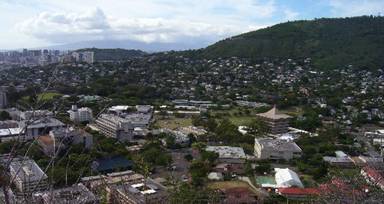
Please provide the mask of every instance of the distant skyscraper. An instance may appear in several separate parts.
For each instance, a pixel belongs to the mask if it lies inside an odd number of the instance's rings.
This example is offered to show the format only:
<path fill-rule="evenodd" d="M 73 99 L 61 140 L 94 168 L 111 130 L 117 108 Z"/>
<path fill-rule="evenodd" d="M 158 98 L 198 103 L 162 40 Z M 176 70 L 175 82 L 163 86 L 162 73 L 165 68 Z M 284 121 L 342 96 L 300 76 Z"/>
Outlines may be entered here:
<path fill-rule="evenodd" d="M 5 108 L 7 105 L 7 96 L 5 91 L 0 90 L 0 108 Z"/>

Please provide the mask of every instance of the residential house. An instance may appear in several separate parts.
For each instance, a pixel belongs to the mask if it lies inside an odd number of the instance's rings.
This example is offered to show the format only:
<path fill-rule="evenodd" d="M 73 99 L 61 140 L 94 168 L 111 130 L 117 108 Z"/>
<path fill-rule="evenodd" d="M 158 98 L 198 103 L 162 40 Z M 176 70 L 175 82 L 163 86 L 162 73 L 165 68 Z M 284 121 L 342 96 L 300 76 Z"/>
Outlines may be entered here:
<path fill-rule="evenodd" d="M 208 151 L 217 153 L 219 155 L 217 161 L 218 164 L 214 167 L 214 170 L 218 172 L 225 173 L 236 173 L 240 174 L 244 173 L 244 166 L 246 158 L 243 148 L 239 147 L 221 146 L 207 146 L 205 150 Z"/>

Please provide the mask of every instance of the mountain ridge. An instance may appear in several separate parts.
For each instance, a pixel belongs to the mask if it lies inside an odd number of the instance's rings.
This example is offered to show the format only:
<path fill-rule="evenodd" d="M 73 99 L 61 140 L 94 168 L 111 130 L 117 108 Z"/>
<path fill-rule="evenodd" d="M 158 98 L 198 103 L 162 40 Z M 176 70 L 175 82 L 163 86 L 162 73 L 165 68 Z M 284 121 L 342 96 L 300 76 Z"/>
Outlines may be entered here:
<path fill-rule="evenodd" d="M 339 18 L 324 18 L 312 20 L 305 20 L 295 21 L 277 24 L 273 26 L 242 34 L 219 41 L 203 49 L 197 51 L 193 55 L 209 58 L 216 57 L 243 57 L 256 59 L 265 58 L 303 58 L 308 57 L 313 58 L 314 65 L 321 68 L 334 68 L 340 66 L 345 66 L 350 64 L 363 67 L 378 68 L 384 66 L 384 25 L 384 17 L 362 16 L 361 17 Z"/>

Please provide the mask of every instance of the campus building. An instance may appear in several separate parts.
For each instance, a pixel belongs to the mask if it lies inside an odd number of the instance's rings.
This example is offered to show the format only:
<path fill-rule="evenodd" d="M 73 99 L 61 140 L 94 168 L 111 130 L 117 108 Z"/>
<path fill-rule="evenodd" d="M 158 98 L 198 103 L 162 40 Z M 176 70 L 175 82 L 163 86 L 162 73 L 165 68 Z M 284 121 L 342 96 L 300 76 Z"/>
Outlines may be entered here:
<path fill-rule="evenodd" d="M 275 105 L 272 109 L 264 113 L 257 114 L 257 118 L 258 116 L 262 121 L 266 122 L 264 123 L 268 126 L 270 134 L 280 134 L 288 132 L 289 122 L 290 116 L 286 114 L 279 113 Z"/>

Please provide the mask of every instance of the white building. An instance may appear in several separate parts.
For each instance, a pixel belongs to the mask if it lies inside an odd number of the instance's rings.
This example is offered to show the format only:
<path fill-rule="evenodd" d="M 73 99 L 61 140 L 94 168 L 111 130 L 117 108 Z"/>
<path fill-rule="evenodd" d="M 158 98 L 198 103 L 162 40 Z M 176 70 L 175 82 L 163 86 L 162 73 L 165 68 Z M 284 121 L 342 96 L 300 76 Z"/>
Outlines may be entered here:
<path fill-rule="evenodd" d="M 302 188 L 304 187 L 300 179 L 297 174 L 293 171 L 287 168 L 281 169 L 283 168 L 275 168 L 275 172 L 276 172 L 275 176 L 276 186 L 277 188 L 281 188 L 298 187 Z"/>
<path fill-rule="evenodd" d="M 99 116 L 99 118 L 95 121 L 97 125 L 97 126 L 101 133 L 108 137 L 112 137 L 122 141 L 132 140 L 134 128 L 130 121 L 128 120 L 112 114 L 103 114 Z"/>
<path fill-rule="evenodd" d="M 74 122 L 89 122 L 93 120 L 93 113 L 91 109 L 87 107 L 77 108 L 77 106 L 75 105 L 73 105 L 71 110 L 68 111 L 68 112 L 70 116 L 70 120 Z"/>
<path fill-rule="evenodd" d="M 14 184 L 20 193 L 26 194 L 47 189 L 48 187 L 48 177 L 33 160 L 26 158 L 15 158 L 10 164 L 9 169 L 10 167 L 11 180 L 12 178 Z"/>

